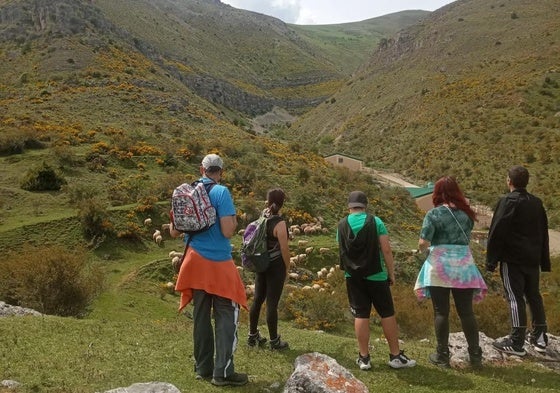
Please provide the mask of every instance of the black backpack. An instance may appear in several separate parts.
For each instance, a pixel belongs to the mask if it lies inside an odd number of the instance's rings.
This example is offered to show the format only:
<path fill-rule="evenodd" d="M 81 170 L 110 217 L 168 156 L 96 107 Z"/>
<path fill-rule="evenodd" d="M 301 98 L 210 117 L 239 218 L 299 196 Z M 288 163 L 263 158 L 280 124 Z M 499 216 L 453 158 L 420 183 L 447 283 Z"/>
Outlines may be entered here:
<path fill-rule="evenodd" d="M 382 271 L 381 262 L 379 252 L 379 246 L 377 230 L 373 215 L 367 214 L 364 225 L 355 236 L 348 222 L 348 217 L 346 217 L 339 222 L 338 227 L 339 252 L 340 262 L 340 268 L 354 277 L 366 277 L 378 273 Z"/>

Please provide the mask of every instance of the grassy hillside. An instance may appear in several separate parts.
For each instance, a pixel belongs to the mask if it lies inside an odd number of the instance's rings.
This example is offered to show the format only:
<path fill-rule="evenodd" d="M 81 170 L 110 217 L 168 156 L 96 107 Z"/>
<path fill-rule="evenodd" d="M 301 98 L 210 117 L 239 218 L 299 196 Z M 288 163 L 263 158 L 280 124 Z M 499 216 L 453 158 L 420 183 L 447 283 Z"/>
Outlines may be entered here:
<path fill-rule="evenodd" d="M 343 88 L 313 111 L 307 114 L 290 129 L 292 137 L 303 140 L 318 139 L 320 153 L 342 152 L 363 158 L 369 166 L 392 169 L 422 183 L 447 174 L 455 175 L 471 198 L 493 205 L 505 186 L 505 169 L 514 164 L 526 164 L 533 175 L 529 189 L 542 196 L 550 213 L 552 226 L 560 225 L 558 149 L 560 145 L 560 73 L 558 62 L 560 51 L 560 8 L 555 1 L 512 0 L 505 2 L 490 2 L 482 0 L 456 1 L 433 13 L 421 23 L 405 30 L 380 44 L 374 56 Z"/>
<path fill-rule="evenodd" d="M 304 38 L 310 42 L 312 46 L 320 48 L 323 55 L 328 57 L 345 75 L 350 75 L 360 67 L 373 53 L 379 41 L 391 37 L 398 31 L 406 26 L 414 25 L 430 13 L 425 11 L 404 11 L 353 23 L 322 25 L 288 25 Z"/>

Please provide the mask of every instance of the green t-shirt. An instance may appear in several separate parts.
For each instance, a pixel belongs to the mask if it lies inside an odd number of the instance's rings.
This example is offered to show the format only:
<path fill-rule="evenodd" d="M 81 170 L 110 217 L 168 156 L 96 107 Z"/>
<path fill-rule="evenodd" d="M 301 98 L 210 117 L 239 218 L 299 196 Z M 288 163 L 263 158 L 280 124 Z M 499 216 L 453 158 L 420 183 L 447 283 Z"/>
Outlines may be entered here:
<path fill-rule="evenodd" d="M 367 216 L 366 212 L 360 212 L 356 213 L 352 213 L 348 215 L 347 219 L 350 226 L 354 235 L 358 233 L 364 225 Z M 371 275 L 366 277 L 367 280 L 376 281 L 386 281 L 388 277 L 382 251 L 380 247 L 380 259 L 382 270 L 381 272 Z M 382 220 L 378 217 L 374 215 L 378 237 L 382 235 L 388 235 L 388 232 Z M 351 276 L 347 273 L 345 273 L 346 278 Z M 338 240 L 338 231 L 337 233 L 337 242 Z"/>

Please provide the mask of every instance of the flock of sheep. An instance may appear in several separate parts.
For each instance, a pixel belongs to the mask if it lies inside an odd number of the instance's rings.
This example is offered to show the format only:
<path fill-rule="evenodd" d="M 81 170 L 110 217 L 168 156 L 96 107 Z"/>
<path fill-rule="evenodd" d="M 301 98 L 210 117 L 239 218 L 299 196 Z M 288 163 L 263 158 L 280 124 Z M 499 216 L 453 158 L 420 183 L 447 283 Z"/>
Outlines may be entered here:
<path fill-rule="evenodd" d="M 290 257 L 290 270 L 288 274 L 289 278 L 293 281 L 301 281 L 315 278 L 321 282 L 310 285 L 306 285 L 302 287 L 303 291 L 312 289 L 322 291 L 328 290 L 328 283 L 325 281 L 333 276 L 338 266 L 331 267 L 330 269 L 323 268 L 315 273 L 311 273 L 314 277 L 309 277 L 310 274 L 299 272 L 299 267 L 308 259 L 309 255 L 315 251 L 316 247 L 310 245 L 310 240 L 297 240 L 297 250 L 304 251 Z M 325 234 L 329 232 L 328 229 L 322 226 L 321 220 L 317 219 L 314 223 L 310 223 L 299 225 L 292 225 L 289 227 L 290 239 L 300 235 L 304 235 L 308 236 L 316 234 Z M 153 241 L 157 244 L 163 246 L 163 233 L 169 229 L 169 224 L 163 224 L 160 229 L 155 229 L 152 235 Z M 174 250 L 169 252 L 169 257 L 174 270 L 177 271 L 177 267 L 181 262 L 183 257 L 183 253 Z M 254 294 L 254 284 L 250 284 L 245 287 L 248 296 Z M 172 292 L 174 288 L 174 282 L 169 282 L 165 284 L 165 289 Z M 329 253 L 331 249 L 322 247 L 317 250 L 321 254 Z M 151 227 L 152 223 L 151 217 L 144 220 L 144 226 Z M 244 275 L 244 268 L 241 266 L 236 266 L 240 273 Z M 244 230 L 240 230 L 238 234 L 242 235 Z"/>

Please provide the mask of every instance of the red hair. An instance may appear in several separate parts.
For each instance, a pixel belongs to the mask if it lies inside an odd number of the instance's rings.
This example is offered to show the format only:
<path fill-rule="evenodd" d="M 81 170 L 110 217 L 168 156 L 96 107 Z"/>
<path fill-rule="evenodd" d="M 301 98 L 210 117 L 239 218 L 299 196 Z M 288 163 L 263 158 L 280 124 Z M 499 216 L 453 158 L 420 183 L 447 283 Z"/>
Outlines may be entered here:
<path fill-rule="evenodd" d="M 464 211 L 473 221 L 477 221 L 476 214 L 472 209 L 462 192 L 457 182 L 453 177 L 446 176 L 441 178 L 435 183 L 432 199 L 433 205 L 437 207 L 443 204 L 448 204 L 454 206 L 460 210 Z"/>

